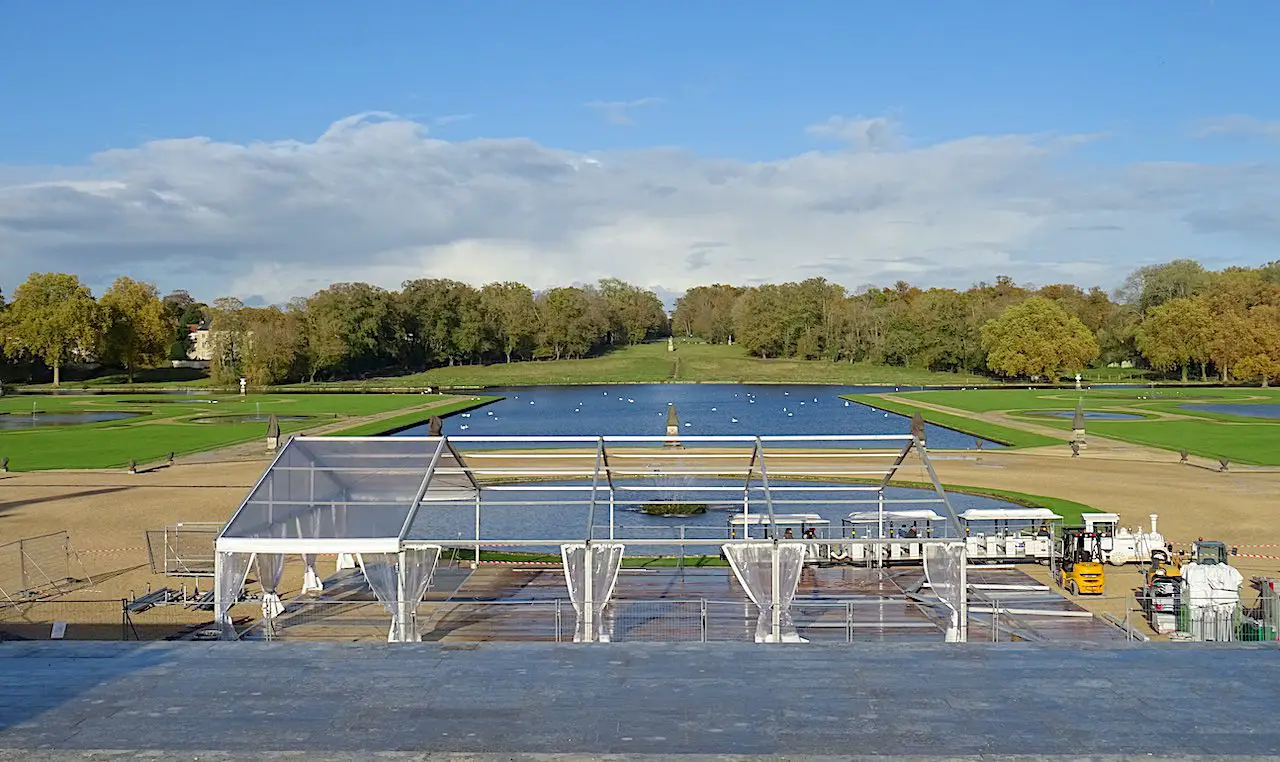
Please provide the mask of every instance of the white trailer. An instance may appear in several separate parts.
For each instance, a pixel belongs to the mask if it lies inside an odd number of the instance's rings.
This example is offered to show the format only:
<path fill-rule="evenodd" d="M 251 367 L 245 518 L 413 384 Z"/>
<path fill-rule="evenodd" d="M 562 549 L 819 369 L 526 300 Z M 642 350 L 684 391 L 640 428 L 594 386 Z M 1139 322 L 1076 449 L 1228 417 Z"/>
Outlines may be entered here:
<path fill-rule="evenodd" d="M 968 510 L 958 515 L 965 532 L 965 540 L 970 561 L 1018 562 L 1033 561 L 1047 563 L 1052 559 L 1054 552 L 1054 541 L 1064 517 L 1044 508 L 985 508 Z"/>

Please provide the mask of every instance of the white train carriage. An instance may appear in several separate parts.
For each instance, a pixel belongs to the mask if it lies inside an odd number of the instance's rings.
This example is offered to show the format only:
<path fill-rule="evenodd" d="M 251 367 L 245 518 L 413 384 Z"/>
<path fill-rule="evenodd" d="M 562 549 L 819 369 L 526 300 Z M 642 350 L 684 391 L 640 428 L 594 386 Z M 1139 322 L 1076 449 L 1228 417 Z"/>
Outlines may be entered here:
<path fill-rule="evenodd" d="M 775 535 L 783 539 L 830 539 L 830 530 L 831 522 L 817 514 L 774 514 L 772 518 L 766 513 L 733 514 L 729 521 L 729 539 L 743 538 L 772 539 Z M 831 556 L 831 547 L 827 544 L 811 544 L 806 547 L 806 562 L 827 562 Z"/>
<path fill-rule="evenodd" d="M 923 545 L 917 539 L 948 536 L 947 519 L 933 510 L 923 509 L 865 511 L 853 512 L 842 520 L 843 537 L 853 540 L 882 539 L 886 542 L 875 544 L 850 542 L 837 547 L 833 560 L 858 564 L 881 560 L 887 562 L 920 562 L 923 558 Z"/>
<path fill-rule="evenodd" d="M 1060 533 L 1063 517 L 1046 508 L 983 508 L 964 511 L 958 517 L 964 530 L 969 561 L 1006 562 L 1047 562 L 1053 557 L 1055 537 Z"/>

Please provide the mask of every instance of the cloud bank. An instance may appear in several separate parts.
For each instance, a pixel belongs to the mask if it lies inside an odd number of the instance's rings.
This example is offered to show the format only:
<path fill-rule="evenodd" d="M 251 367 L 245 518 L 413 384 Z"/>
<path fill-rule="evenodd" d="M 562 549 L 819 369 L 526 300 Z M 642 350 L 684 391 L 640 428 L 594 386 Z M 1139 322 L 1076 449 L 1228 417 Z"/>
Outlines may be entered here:
<path fill-rule="evenodd" d="M 902 145 L 897 125 L 887 120 L 833 118 L 809 132 L 843 141 L 839 148 L 760 162 L 702 156 L 670 148 L 599 154 L 557 149 L 522 139 L 439 140 L 415 121 L 379 112 L 340 119 L 315 139 L 237 144 L 199 138 L 160 140 L 94 155 L 82 166 L 43 168 L 0 167 L 0 286 L 8 293 L 33 270 L 75 271 L 98 290 L 119 273 L 154 281 L 164 290 L 184 286 L 203 299 L 231 293 L 254 301 L 277 302 L 341 281 L 363 280 L 391 288 L 415 277 L 447 277 L 477 283 L 516 278 L 538 288 L 611 276 L 670 291 L 715 281 L 746 284 L 821 276 L 855 287 L 904 279 L 924 285 L 965 285 L 1003 273 L 1024 281 L 1115 285 L 1134 265 L 1196 255 L 1210 264 L 1263 262 L 1280 249 L 1280 168 L 1270 164 L 1225 165 L 1154 163 L 1102 167 L 1081 162 L 1077 153 L 1089 136 L 982 135 L 925 145 Z"/>

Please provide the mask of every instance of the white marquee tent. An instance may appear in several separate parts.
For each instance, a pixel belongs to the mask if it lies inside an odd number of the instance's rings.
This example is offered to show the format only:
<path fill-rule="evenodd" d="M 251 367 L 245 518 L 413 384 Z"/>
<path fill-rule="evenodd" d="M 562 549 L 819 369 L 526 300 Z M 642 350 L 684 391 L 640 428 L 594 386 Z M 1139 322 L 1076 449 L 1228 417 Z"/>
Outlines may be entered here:
<path fill-rule="evenodd" d="M 472 549 L 477 559 L 483 547 L 559 549 L 578 620 L 576 640 L 601 640 L 599 625 L 627 547 L 657 546 L 671 541 L 631 535 L 615 521 L 615 509 L 623 500 L 656 502 L 689 498 L 732 502 L 748 515 L 830 503 L 894 510 L 885 488 L 914 453 L 937 496 L 909 503 L 935 502 L 953 530 L 927 542 L 963 549 L 959 522 L 934 472 L 925 447 L 910 435 L 801 437 L 682 437 L 677 448 L 666 437 L 296 437 L 286 444 L 216 540 L 215 618 L 226 639 L 236 637 L 229 613 L 256 561 L 256 576 L 263 589 L 263 618 L 277 617 L 283 607 L 278 591 L 286 555 L 304 559 L 304 592 L 322 587 L 315 556 L 330 553 L 353 561 L 391 617 L 389 642 L 419 640 L 415 615 L 445 547 Z M 736 576 L 762 614 L 757 640 L 772 642 L 794 640 L 788 612 L 808 544 L 849 540 L 731 538 L 724 535 L 681 539 L 681 543 L 722 548 Z M 581 510 L 577 527 L 557 525 L 549 533 L 492 535 L 483 521 L 495 511 L 516 509 L 528 512 L 570 506 Z M 934 589 L 964 589 L 963 562 L 933 565 L 958 579 L 934 581 Z"/>

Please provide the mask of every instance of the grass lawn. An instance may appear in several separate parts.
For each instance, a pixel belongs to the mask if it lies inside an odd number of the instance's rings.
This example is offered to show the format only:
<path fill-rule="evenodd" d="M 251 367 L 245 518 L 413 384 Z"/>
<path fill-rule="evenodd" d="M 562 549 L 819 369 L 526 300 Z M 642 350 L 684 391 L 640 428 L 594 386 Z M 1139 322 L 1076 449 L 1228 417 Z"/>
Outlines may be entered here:
<path fill-rule="evenodd" d="M 144 463 L 162 460 L 169 451 L 181 456 L 265 437 L 265 422 L 236 420 L 243 416 L 306 416 L 303 420 L 281 420 L 281 430 L 288 434 L 346 419 L 389 413 L 402 409 L 434 406 L 375 424 L 355 426 L 348 431 L 359 434 L 377 433 L 429 417 L 483 404 L 492 398 L 460 398 L 443 395 L 294 395 L 273 394 L 244 396 L 187 395 L 28 395 L 0 398 L 0 412 L 14 417 L 29 416 L 33 409 L 41 413 L 98 412 L 129 412 L 133 417 L 114 421 L 0 431 L 0 457 L 9 457 L 11 470 L 22 471 L 51 469 L 124 467 L 131 459 Z"/>
<path fill-rule="evenodd" d="M 1052 390 L 976 390 L 903 393 L 907 398 L 977 413 L 995 412 L 1018 413 L 1022 411 L 1074 409 L 1076 399 L 1082 399 L 1086 410 L 1110 410 L 1125 409 L 1148 414 L 1162 412 L 1182 416 L 1179 420 L 1148 418 L 1136 421 L 1088 421 L 1086 430 L 1104 437 L 1176 451 L 1183 449 L 1200 456 L 1214 458 L 1224 457 L 1234 462 L 1258 465 L 1280 465 L 1280 421 L 1182 409 L 1184 404 L 1217 402 L 1247 404 L 1280 402 L 1280 390 L 1252 388 L 1194 388 L 1142 389 Z M 1069 419 L 1032 418 L 1039 425 L 1066 430 L 1070 428 Z M 971 421 L 963 430 L 985 425 L 982 421 Z M 873 397 L 872 405 L 883 401 Z M 925 411 L 926 420 L 931 420 L 929 411 Z"/>
<path fill-rule="evenodd" d="M 677 342 L 677 352 L 670 353 L 665 341 L 617 349 L 602 356 L 572 360 L 519 362 L 434 368 L 423 373 L 353 381 L 327 382 L 276 387 L 272 391 L 306 390 L 417 389 L 429 387 L 464 387 L 630 383 L 706 382 L 743 383 L 812 383 L 850 385 L 931 386 L 993 383 L 992 379 L 975 375 L 932 372 L 924 369 L 882 365 L 837 363 L 821 360 L 770 360 L 750 357 L 741 346 Z M 197 388 L 209 386 L 208 378 L 189 370 L 158 369 L 140 373 L 134 388 Z M 63 384 L 65 388 L 127 390 L 124 377 L 119 374 Z"/>
<path fill-rule="evenodd" d="M 845 399 L 887 411 L 909 416 L 919 411 L 926 422 L 1004 444 L 1011 447 L 1033 447 L 1053 445 L 1060 445 L 1063 441 L 1032 432 L 1028 432 L 958 415 L 939 412 L 902 403 L 876 395 L 843 395 Z"/>

